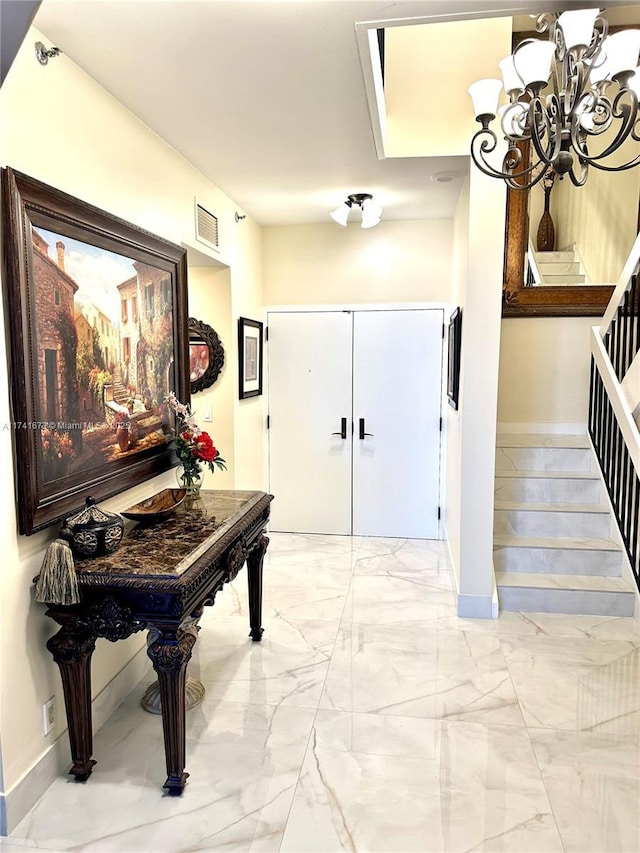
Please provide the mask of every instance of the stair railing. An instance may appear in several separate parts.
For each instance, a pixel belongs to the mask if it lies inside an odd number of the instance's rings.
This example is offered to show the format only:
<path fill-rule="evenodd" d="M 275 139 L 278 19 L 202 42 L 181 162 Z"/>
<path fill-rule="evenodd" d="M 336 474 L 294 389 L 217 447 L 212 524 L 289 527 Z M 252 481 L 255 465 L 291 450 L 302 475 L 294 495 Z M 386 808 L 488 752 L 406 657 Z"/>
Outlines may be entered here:
<path fill-rule="evenodd" d="M 528 249 L 526 257 L 525 283 L 525 287 L 529 287 L 539 285 L 543 283 L 543 280 L 538 265 L 533 245 L 530 240 L 528 244 Z"/>
<path fill-rule="evenodd" d="M 591 367 L 589 413 L 589 432 L 614 512 L 619 531 L 637 584 L 640 591 L 640 433 L 632 415 L 633 406 L 625 394 L 624 381 L 640 350 L 640 234 L 636 240 L 599 327 L 593 327 L 591 331 Z"/>

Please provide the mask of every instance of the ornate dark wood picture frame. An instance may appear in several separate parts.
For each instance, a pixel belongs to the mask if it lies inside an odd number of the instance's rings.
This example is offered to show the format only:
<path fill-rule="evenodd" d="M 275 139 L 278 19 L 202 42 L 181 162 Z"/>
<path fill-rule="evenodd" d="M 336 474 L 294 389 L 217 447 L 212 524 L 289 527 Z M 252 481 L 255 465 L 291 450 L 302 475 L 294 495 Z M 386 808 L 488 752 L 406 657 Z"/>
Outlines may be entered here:
<path fill-rule="evenodd" d="M 602 316 L 613 292 L 613 285 L 569 285 L 534 287 L 525 283 L 525 257 L 528 243 L 529 223 L 528 207 L 529 191 L 507 188 L 503 290 L 503 317 Z M 522 155 L 529 157 L 527 151 Z"/>
<path fill-rule="evenodd" d="M 190 317 L 188 321 L 189 347 L 190 358 L 189 367 L 191 394 L 196 393 L 212 386 L 218 378 L 223 368 L 225 359 L 223 347 L 219 337 L 213 328 L 206 323 Z"/>
<path fill-rule="evenodd" d="M 163 397 L 173 390 L 182 402 L 189 403 L 186 250 L 21 173 L 5 167 L 2 171 L 3 260 L 3 287 L 10 380 L 16 494 L 20 534 L 32 534 L 78 509 L 89 495 L 98 501 L 118 493 L 175 465 L 171 442 L 174 426 Z"/>
<path fill-rule="evenodd" d="M 459 406 L 459 389 L 462 330 L 462 311 L 458 306 L 452 313 L 449 321 L 448 332 L 448 351 L 447 374 L 447 396 L 449 405 L 456 411 Z"/>
<path fill-rule="evenodd" d="M 243 399 L 262 395 L 263 360 L 263 323 L 240 316 L 238 323 L 239 382 L 239 398 Z"/>

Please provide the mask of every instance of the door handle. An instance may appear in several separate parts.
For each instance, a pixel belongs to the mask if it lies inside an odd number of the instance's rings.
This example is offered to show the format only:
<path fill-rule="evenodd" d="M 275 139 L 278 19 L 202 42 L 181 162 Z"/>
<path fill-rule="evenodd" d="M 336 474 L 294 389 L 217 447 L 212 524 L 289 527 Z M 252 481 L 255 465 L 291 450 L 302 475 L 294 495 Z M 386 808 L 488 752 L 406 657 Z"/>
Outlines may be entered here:
<path fill-rule="evenodd" d="M 359 422 L 359 439 L 364 441 L 365 436 L 369 436 L 373 437 L 374 434 L 365 432 L 365 419 L 360 417 Z"/>
<path fill-rule="evenodd" d="M 330 435 L 340 435 L 343 440 L 346 440 L 347 436 L 347 418 L 343 417 L 341 420 L 341 432 L 334 432 Z"/>

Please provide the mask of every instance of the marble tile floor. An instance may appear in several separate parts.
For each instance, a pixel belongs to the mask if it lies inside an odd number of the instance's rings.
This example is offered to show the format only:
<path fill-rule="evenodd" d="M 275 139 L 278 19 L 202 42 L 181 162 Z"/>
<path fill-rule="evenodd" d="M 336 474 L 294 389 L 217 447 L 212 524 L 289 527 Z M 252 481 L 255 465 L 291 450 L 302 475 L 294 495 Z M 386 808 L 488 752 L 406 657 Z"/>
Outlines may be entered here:
<path fill-rule="evenodd" d="M 99 761 L 89 782 L 81 785 L 62 775 L 0 848 L 3 853 L 29 850 L 176 853 L 180 851 L 279 851 L 293 853 L 346 851 L 522 853 L 640 851 L 640 625 L 634 619 L 505 613 L 495 621 L 457 619 L 446 547 L 442 542 L 272 534 L 265 568 L 264 639 L 260 645 L 249 642 L 244 572 L 206 611 L 190 672 L 206 682 L 207 698 L 188 715 L 187 770 L 192 774 L 182 798 L 163 796 L 164 767 L 161 721 L 138 706 L 150 673 L 96 734 L 94 756 Z"/>

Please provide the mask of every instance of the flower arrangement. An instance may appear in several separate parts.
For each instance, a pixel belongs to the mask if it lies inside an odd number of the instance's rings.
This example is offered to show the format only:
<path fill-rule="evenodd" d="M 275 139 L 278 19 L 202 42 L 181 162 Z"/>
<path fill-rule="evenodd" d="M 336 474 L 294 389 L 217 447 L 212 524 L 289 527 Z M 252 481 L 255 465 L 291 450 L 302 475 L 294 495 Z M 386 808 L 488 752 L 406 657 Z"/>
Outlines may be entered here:
<path fill-rule="evenodd" d="M 75 456 L 74 447 L 68 432 L 60 432 L 55 429 L 43 428 L 41 435 L 43 457 L 46 459 L 57 460 L 70 459 Z"/>
<path fill-rule="evenodd" d="M 176 397 L 173 391 L 164 399 L 171 410 L 175 413 L 178 423 L 175 441 L 175 451 L 182 465 L 183 471 L 179 478 L 183 485 L 188 489 L 198 488 L 200 482 L 204 463 L 213 474 L 216 466 L 222 470 L 226 470 L 226 463 L 215 446 L 209 434 L 201 430 L 196 423 L 188 405 L 182 404 Z"/>

